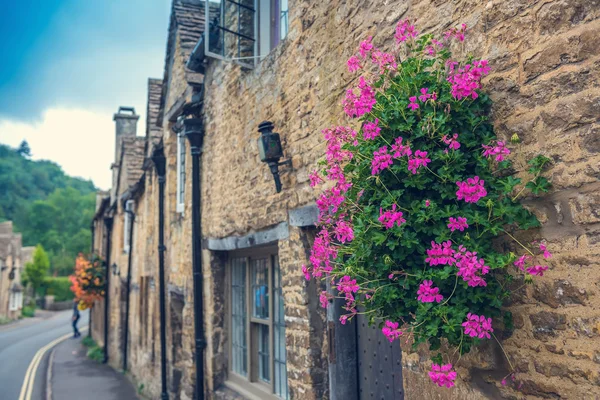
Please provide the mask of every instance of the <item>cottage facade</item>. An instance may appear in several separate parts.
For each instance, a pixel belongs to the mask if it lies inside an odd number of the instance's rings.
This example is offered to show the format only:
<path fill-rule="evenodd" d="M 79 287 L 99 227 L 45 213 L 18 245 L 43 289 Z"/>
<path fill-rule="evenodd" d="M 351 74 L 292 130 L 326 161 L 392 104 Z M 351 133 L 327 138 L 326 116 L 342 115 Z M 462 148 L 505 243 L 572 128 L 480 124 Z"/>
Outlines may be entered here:
<path fill-rule="evenodd" d="M 23 307 L 24 295 L 24 288 L 21 283 L 21 277 L 26 263 L 31 261 L 32 248 L 28 247 L 22 248 L 22 237 L 20 233 L 13 232 L 13 226 L 11 221 L 0 223 L 0 317 L 11 319 L 18 319 L 21 315 L 21 311 Z"/>
<path fill-rule="evenodd" d="M 110 263 L 108 361 L 120 368 L 127 348 L 127 368 L 152 399 L 163 393 L 161 359 L 166 359 L 167 392 L 173 398 L 190 399 L 198 396 L 197 361 L 200 354 L 204 398 L 368 399 L 376 398 L 593 398 L 600 395 L 598 287 L 600 250 L 599 183 L 600 170 L 598 73 L 599 69 L 598 3 L 582 0 L 477 2 L 303 1 L 212 2 L 174 0 L 172 8 L 163 80 L 149 80 L 146 137 L 117 141 L 112 193 L 100 198 L 95 221 L 95 247 Z M 493 118 L 497 133 L 506 139 L 516 133 L 522 140 L 522 154 L 541 152 L 554 160 L 549 175 L 555 187 L 550 195 L 525 201 L 544 223 L 539 233 L 555 252 L 551 270 L 516 295 L 510 305 L 516 329 L 503 337 L 503 347 L 517 371 L 520 387 L 499 384 L 508 367 L 498 347 L 491 342 L 461 362 L 457 387 L 451 390 L 431 385 L 427 373 L 430 365 L 426 352 L 402 353 L 397 342 L 390 347 L 362 319 L 343 327 L 337 320 L 339 309 L 331 304 L 326 312 L 318 305 L 318 285 L 304 281 L 300 269 L 307 260 L 315 228 L 314 193 L 307 177 L 325 152 L 320 130 L 341 121 L 341 98 L 355 77 L 347 72 L 345 63 L 361 40 L 371 35 L 376 46 L 391 47 L 395 22 L 405 17 L 416 21 L 421 31 L 438 33 L 465 22 L 470 28 L 465 50 L 490 61 L 493 70 L 483 85 L 494 101 Z M 282 189 L 277 193 L 270 168 L 260 160 L 257 144 L 259 123 L 269 120 L 280 135 L 285 163 L 279 167 Z M 164 213 L 159 213 L 161 180 L 151 159 L 160 151 L 166 156 Z M 93 307 L 93 336 L 98 342 L 104 341 L 104 306 L 102 301 Z M 200 155 L 185 136 L 203 138 Z M 165 294 L 165 324 L 161 324 L 160 288 Z M 198 178 L 200 202 L 193 204 L 194 177 Z M 161 325 L 165 328 L 166 355 L 161 353 Z M 164 253 L 164 283 L 160 278 L 159 254 Z M 159 244 L 160 217 L 164 223 L 164 248 Z M 200 243 L 200 260 L 194 260 L 194 239 Z M 202 313 L 194 306 L 196 296 L 203 296 Z M 195 212 L 199 214 L 200 229 L 192 229 Z M 200 337 L 195 323 L 201 315 Z M 196 154 L 199 170 L 192 170 Z M 193 274 L 201 261 L 201 274 Z"/>

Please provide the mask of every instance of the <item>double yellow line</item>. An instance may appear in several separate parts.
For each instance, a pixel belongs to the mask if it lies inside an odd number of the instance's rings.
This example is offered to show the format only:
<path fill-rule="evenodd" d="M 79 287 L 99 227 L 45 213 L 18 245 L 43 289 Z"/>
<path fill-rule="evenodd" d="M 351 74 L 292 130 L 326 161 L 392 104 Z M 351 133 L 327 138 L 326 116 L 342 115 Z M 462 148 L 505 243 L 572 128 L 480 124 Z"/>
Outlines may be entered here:
<path fill-rule="evenodd" d="M 34 356 L 26 372 L 24 380 L 22 386 L 19 398 L 18 400 L 31 400 L 36 376 L 39 365 L 44 356 L 46 352 L 59 343 L 74 335 L 70 333 L 56 339 L 40 349 L 38 351 Z M 88 327 L 81 329 L 82 332 Z"/>

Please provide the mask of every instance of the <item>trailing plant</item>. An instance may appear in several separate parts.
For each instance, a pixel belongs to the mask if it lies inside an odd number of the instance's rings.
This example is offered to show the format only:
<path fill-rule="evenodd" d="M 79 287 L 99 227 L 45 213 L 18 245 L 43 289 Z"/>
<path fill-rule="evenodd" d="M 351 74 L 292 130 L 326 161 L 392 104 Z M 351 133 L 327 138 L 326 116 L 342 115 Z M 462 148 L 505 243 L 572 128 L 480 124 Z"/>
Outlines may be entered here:
<path fill-rule="evenodd" d="M 516 275 L 523 275 L 528 283 L 535 274 L 541 276 L 549 267 L 532 261 L 551 256 L 543 242 L 536 251 L 514 238 L 514 231 L 539 227 L 538 219 L 518 202 L 521 195 L 547 192 L 551 184 L 541 175 L 550 160 L 542 155 L 530 159 L 527 182 L 515 175 L 509 155 L 511 145 L 495 135 L 489 116 L 491 100 L 481 89 L 481 79 L 491 71 L 487 61 L 468 56 L 461 60 L 453 58 L 450 48 L 453 41 L 461 48 L 467 26 L 446 32 L 439 41 L 431 35 L 420 35 L 407 19 L 397 24 L 395 38 L 401 48 L 391 54 L 375 48 L 370 37 L 361 43 L 357 53 L 348 60 L 348 71 L 361 73 L 357 86 L 347 91 L 342 105 L 351 125 L 362 124 L 358 131 L 349 126 L 338 126 L 324 130 L 326 155 L 321 171 L 311 173 L 311 187 L 323 184 L 324 190 L 317 200 L 320 230 L 315 240 L 310 257 L 311 265 L 302 267 L 306 279 L 328 279 L 337 289 L 337 296 L 345 298 L 345 314 L 339 319 L 343 325 L 360 313 L 381 327 L 382 332 L 391 342 L 402 336 L 413 340 L 413 346 L 428 342 L 432 355 L 431 379 L 440 386 L 452 387 L 456 376 L 452 366 L 475 345 L 494 337 L 494 327 L 511 324 L 511 314 L 501 308 L 510 295 L 509 284 Z M 524 255 L 500 251 L 495 240 L 506 237 L 515 240 Z M 334 294 L 321 292 L 321 304 L 326 307 Z M 445 354 L 439 353 L 444 341 L 451 350 Z M 518 137 L 514 136 L 511 144 L 519 143 Z"/>
<path fill-rule="evenodd" d="M 74 269 L 74 273 L 69 278 L 72 284 L 70 289 L 74 293 L 75 297 L 79 302 L 78 307 L 81 311 L 93 306 L 94 301 L 102 299 L 105 294 L 105 270 L 106 266 L 104 261 L 96 255 L 92 255 L 89 260 L 84 255 L 80 254 L 78 255 Z"/>

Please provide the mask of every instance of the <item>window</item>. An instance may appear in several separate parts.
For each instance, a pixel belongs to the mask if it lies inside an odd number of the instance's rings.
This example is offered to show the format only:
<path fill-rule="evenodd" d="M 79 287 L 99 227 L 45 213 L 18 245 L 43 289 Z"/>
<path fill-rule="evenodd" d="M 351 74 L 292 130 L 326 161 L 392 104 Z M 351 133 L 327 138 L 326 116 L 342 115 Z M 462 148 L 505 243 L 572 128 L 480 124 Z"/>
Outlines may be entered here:
<path fill-rule="evenodd" d="M 227 60 L 235 60 L 245 66 L 252 67 L 256 62 L 263 58 L 286 37 L 289 29 L 289 17 L 288 0 L 210 0 L 205 3 L 205 11 L 209 18 L 208 40 L 205 41 L 205 53 L 212 57 Z"/>
<path fill-rule="evenodd" d="M 231 257 L 229 268 L 229 315 L 230 347 L 229 380 L 260 398 L 270 398 L 266 393 L 272 394 L 273 398 L 289 399 L 287 380 L 284 308 L 281 286 L 281 277 L 278 259 L 276 251 L 264 251 L 260 253 L 236 254 Z"/>
<path fill-rule="evenodd" d="M 186 148 L 185 137 L 182 131 L 177 134 L 177 202 L 176 209 L 178 213 L 183 213 L 184 209 L 185 199 L 185 187 L 186 171 L 185 166 L 186 152 Z"/>
<path fill-rule="evenodd" d="M 134 200 L 127 200 L 125 204 L 124 225 L 123 227 L 124 231 L 123 237 L 124 241 L 123 248 L 125 253 L 129 253 L 130 249 L 130 245 L 131 227 L 132 218 L 131 214 L 134 208 Z"/>

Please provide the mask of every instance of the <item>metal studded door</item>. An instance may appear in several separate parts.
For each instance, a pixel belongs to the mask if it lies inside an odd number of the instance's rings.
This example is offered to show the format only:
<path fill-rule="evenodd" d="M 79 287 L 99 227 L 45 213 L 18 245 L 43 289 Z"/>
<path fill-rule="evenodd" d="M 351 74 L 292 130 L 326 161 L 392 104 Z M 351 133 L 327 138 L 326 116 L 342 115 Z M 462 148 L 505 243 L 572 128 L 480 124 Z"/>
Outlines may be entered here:
<path fill-rule="evenodd" d="M 401 355 L 401 349 L 398 341 L 390 343 L 376 326 L 369 327 L 367 319 L 359 314 L 356 319 L 357 329 L 358 375 L 359 400 L 404 400 Z"/>

